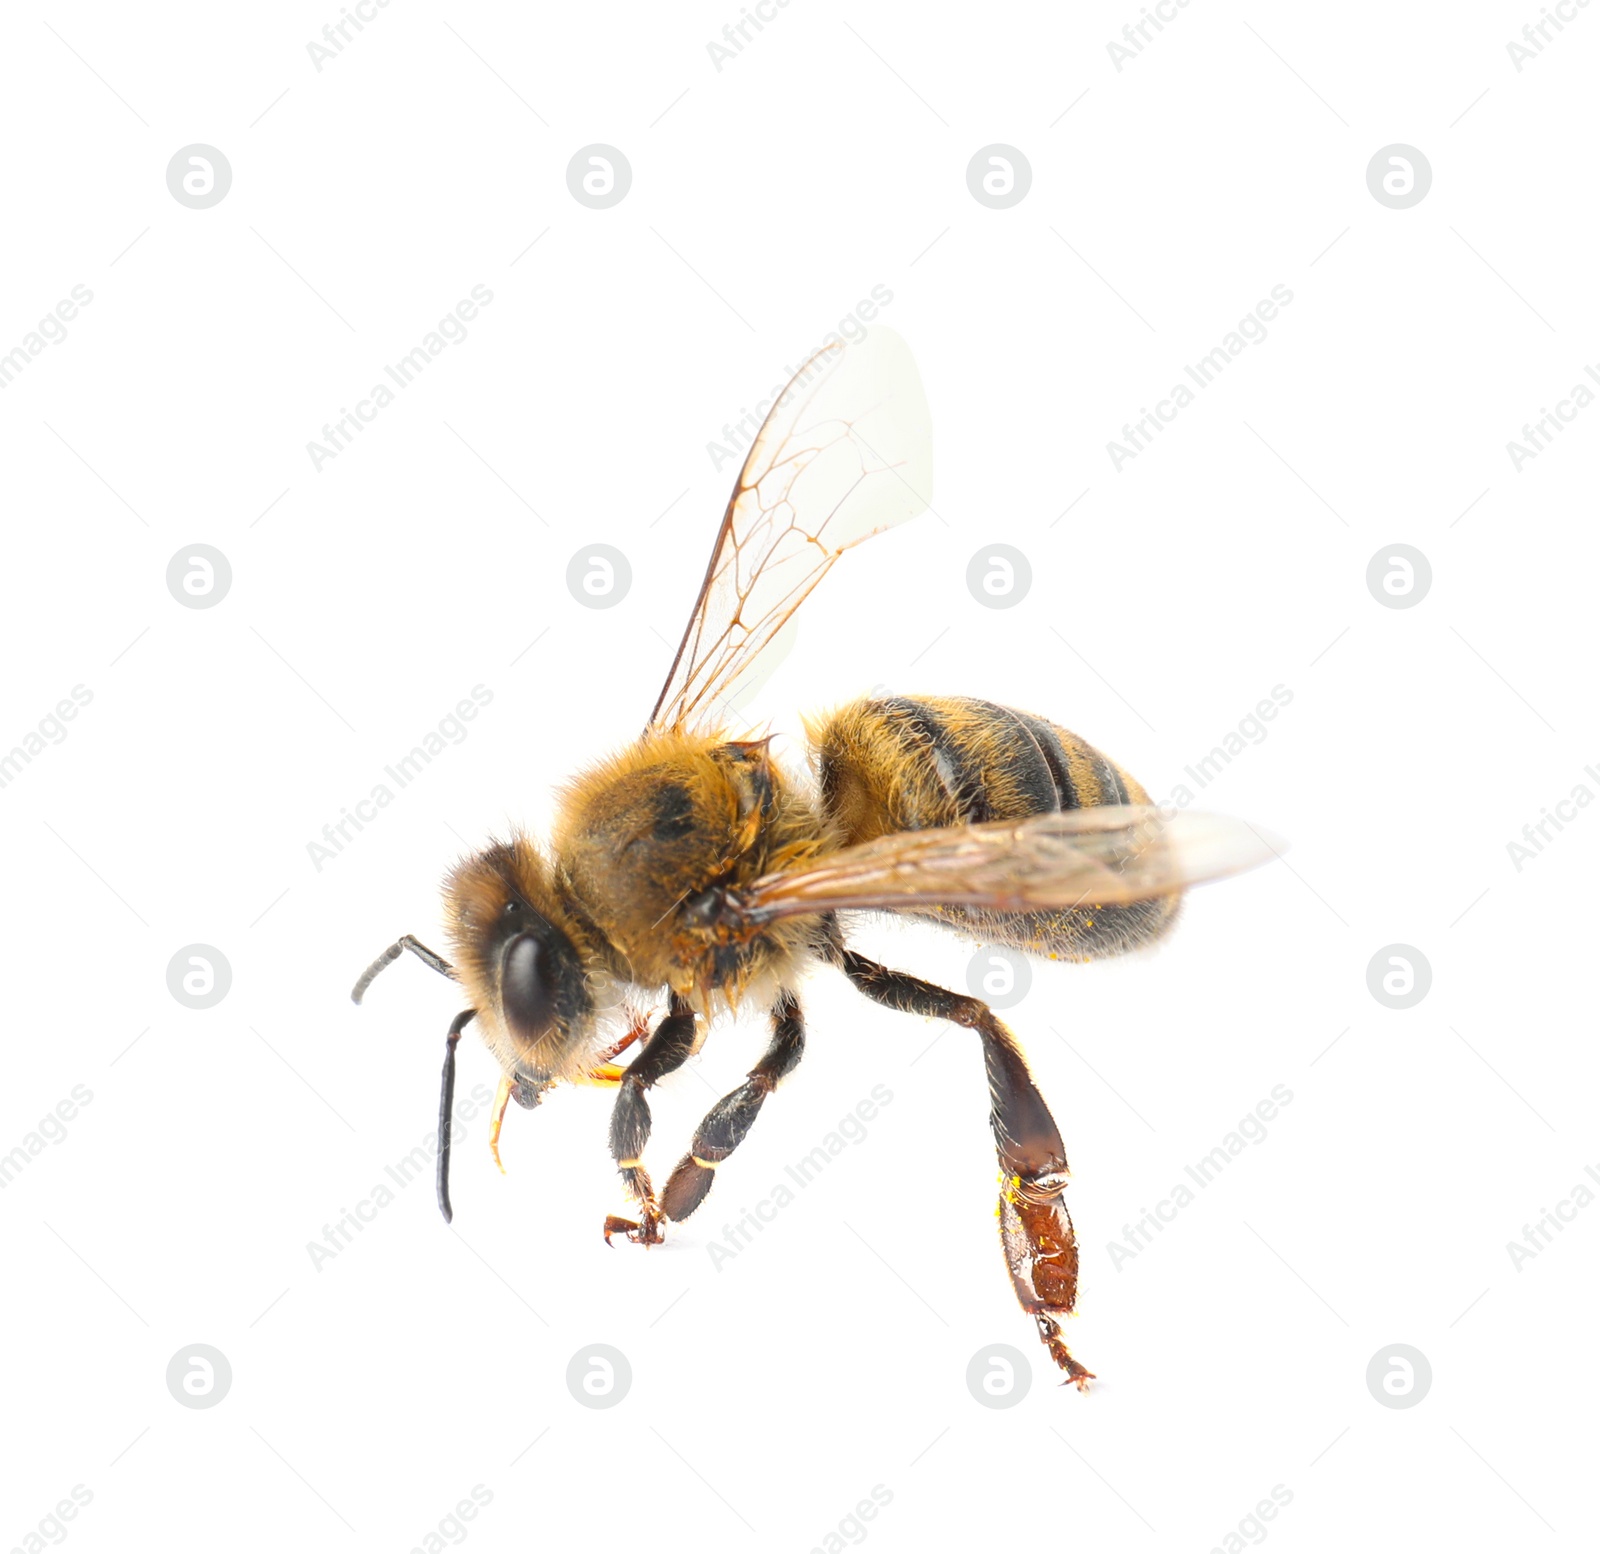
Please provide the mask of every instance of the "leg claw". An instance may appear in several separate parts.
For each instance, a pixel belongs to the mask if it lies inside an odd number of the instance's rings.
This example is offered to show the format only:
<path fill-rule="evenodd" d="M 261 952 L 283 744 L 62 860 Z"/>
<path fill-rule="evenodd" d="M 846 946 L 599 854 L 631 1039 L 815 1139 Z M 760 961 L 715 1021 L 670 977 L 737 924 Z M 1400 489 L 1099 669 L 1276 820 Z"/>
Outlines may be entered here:
<path fill-rule="evenodd" d="M 604 1223 L 603 1232 L 607 1245 L 612 1245 L 612 1234 L 621 1234 L 634 1243 L 646 1246 L 661 1244 L 665 1239 L 660 1230 L 661 1216 L 647 1213 L 642 1224 L 616 1215 L 608 1215 Z"/>
<path fill-rule="evenodd" d="M 1074 1384 L 1081 1393 L 1087 1393 L 1095 1375 L 1072 1356 L 1062 1338 L 1059 1324 L 1043 1313 L 1035 1313 L 1040 1336 L 1052 1358 L 1065 1374 L 1063 1384 Z"/>

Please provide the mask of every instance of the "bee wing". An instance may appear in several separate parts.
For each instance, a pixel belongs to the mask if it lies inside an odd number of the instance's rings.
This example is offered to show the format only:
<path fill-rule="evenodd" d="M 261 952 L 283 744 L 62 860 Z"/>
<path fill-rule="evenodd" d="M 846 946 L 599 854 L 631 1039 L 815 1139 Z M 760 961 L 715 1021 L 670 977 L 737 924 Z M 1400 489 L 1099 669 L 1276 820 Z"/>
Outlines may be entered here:
<path fill-rule="evenodd" d="M 1169 816 L 1149 806 L 1099 806 L 1008 821 L 898 833 L 844 849 L 802 869 L 765 876 L 730 900 L 734 921 L 755 926 L 782 917 L 852 909 L 907 910 L 936 905 L 963 906 L 999 911 L 1056 910 L 1127 903 L 1167 894 L 1253 868 L 1278 855 L 1282 846 L 1245 821 L 1210 814 L 1182 812 Z"/>
<path fill-rule="evenodd" d="M 909 349 L 896 333 L 877 325 L 857 344 L 830 343 L 813 355 L 788 383 L 759 430 L 730 497 L 697 601 L 650 720 L 652 725 L 681 726 L 747 696 L 776 666 L 793 640 L 794 612 L 846 549 L 925 510 L 931 494 L 931 440 L 926 399 Z"/>

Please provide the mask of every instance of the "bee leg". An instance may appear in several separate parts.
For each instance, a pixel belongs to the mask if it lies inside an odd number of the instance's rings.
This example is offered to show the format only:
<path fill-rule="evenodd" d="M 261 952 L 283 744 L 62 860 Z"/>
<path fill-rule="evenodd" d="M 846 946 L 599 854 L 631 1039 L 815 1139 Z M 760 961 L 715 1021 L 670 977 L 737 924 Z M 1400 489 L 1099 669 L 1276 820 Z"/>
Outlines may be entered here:
<path fill-rule="evenodd" d="M 629 1031 L 602 1054 L 602 1059 L 608 1061 L 616 1058 L 624 1051 L 647 1034 L 649 1029 L 646 1017 L 641 1015 L 636 1017 L 635 1022 Z"/>
<path fill-rule="evenodd" d="M 693 1052 L 696 1032 L 694 1011 L 682 1000 L 674 996 L 667 1016 L 663 1018 L 621 1075 L 610 1124 L 610 1149 L 628 1192 L 641 1205 L 641 1223 L 608 1215 L 603 1232 L 609 1245 L 612 1234 L 621 1232 L 640 1244 L 651 1245 L 663 1240 L 659 1227 L 663 1216 L 640 1158 L 651 1129 L 651 1117 L 645 1091 L 680 1066 Z"/>
<path fill-rule="evenodd" d="M 773 1035 L 765 1053 L 742 1085 L 722 1098 L 699 1124 L 691 1147 L 672 1172 L 662 1195 L 661 1207 L 668 1220 L 682 1221 L 695 1211 L 710 1190 L 716 1167 L 734 1151 L 746 1136 L 768 1094 L 798 1064 L 804 1048 L 804 1027 L 799 1002 L 785 992 L 772 1009 Z"/>
<path fill-rule="evenodd" d="M 982 1043 L 991 1104 L 990 1120 L 1002 1174 L 999 1213 L 1003 1249 L 1019 1303 L 1036 1321 L 1041 1339 L 1066 1378 L 1084 1391 L 1093 1375 L 1068 1352 L 1057 1318 L 1072 1314 L 1076 1296 L 1079 1254 L 1064 1198 L 1069 1171 L 1060 1134 L 1013 1035 L 984 1003 L 887 968 L 850 950 L 841 950 L 840 963 L 848 978 L 866 996 L 893 1009 L 947 1019 L 976 1032 Z"/>

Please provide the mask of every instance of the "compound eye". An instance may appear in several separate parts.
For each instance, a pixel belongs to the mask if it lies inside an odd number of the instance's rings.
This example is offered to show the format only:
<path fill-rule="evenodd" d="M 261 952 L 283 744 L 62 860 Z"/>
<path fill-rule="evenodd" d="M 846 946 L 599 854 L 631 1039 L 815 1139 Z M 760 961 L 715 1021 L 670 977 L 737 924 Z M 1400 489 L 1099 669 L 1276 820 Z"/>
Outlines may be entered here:
<path fill-rule="evenodd" d="M 553 980 L 549 954 L 536 936 L 524 933 L 511 940 L 505 949 L 502 962 L 501 999 L 506 1020 L 514 1034 L 527 1043 L 535 1043 L 548 1032 L 554 1020 Z"/>

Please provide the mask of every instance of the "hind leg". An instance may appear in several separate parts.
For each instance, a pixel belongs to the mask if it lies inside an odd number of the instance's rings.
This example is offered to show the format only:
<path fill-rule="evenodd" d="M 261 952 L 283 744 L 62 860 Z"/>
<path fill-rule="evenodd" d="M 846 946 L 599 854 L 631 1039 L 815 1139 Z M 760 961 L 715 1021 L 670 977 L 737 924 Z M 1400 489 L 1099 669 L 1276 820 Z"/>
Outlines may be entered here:
<path fill-rule="evenodd" d="M 1071 1355 L 1062 1337 L 1058 1318 L 1072 1314 L 1076 1296 L 1079 1255 L 1064 1196 L 1069 1171 L 1060 1134 L 1015 1039 L 986 1004 L 885 967 L 851 950 L 842 950 L 840 964 L 854 986 L 872 1000 L 898 1010 L 943 1018 L 975 1031 L 982 1043 L 991 1104 L 990 1119 L 1002 1175 L 999 1209 L 1002 1245 L 1018 1302 L 1035 1319 L 1042 1342 L 1067 1379 L 1084 1391 L 1093 1375 Z"/>

